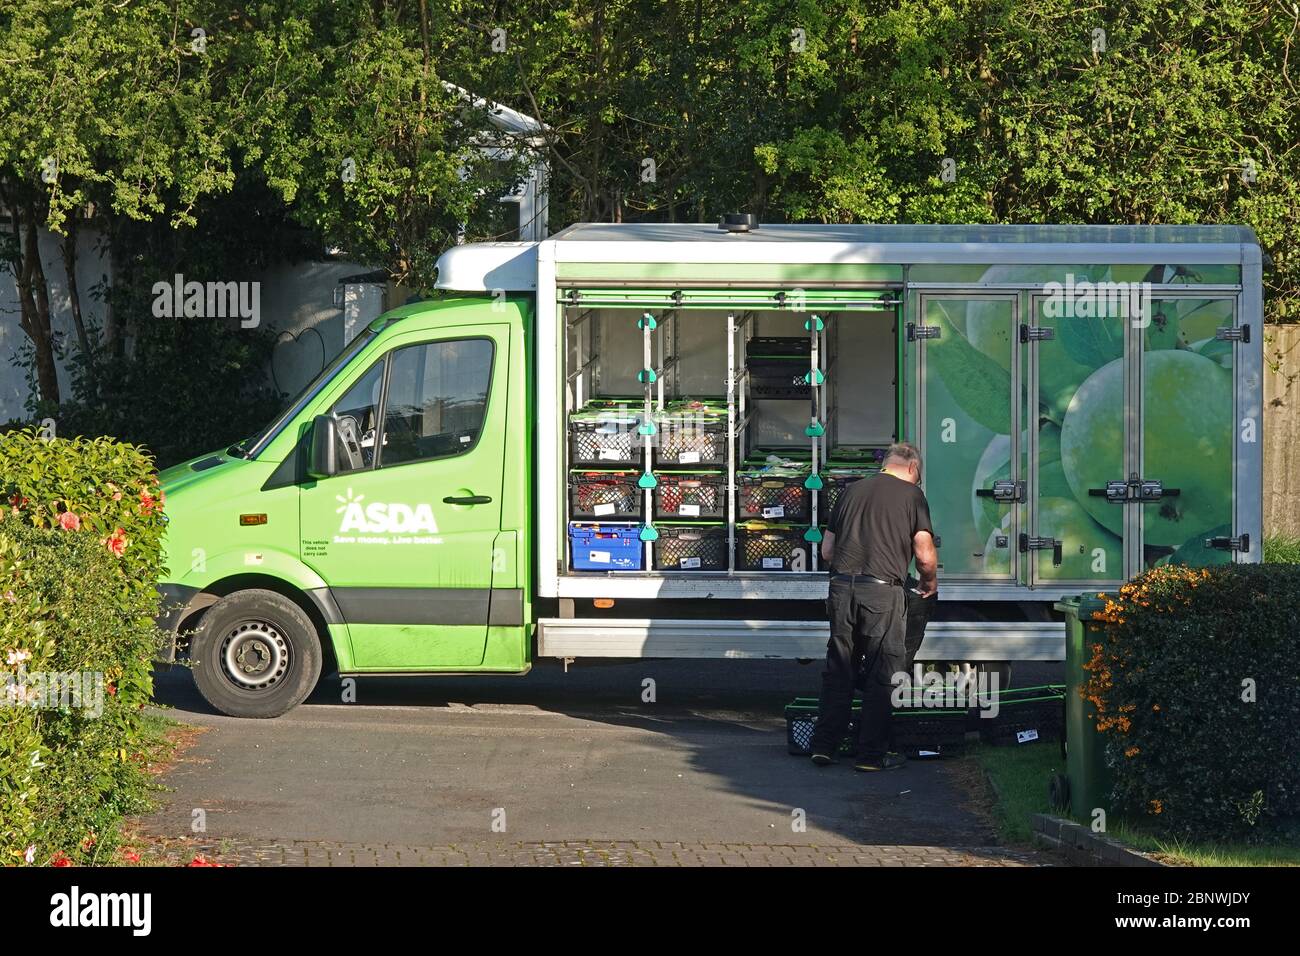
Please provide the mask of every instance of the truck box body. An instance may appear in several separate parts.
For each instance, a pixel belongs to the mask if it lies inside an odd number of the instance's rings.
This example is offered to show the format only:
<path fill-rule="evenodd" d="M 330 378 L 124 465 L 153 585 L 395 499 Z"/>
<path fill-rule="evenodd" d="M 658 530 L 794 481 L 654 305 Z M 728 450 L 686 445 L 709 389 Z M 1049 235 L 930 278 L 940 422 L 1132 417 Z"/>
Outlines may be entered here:
<path fill-rule="evenodd" d="M 542 242 L 456 246 L 439 261 L 438 298 L 384 316 L 265 432 L 245 445 L 168 471 L 171 562 L 202 549 L 206 570 L 175 571 L 165 586 L 179 602 L 178 622 L 250 580 L 282 586 L 314 614 L 343 673 L 525 670 L 533 652 L 546 656 L 819 657 L 825 649 L 827 577 L 817 547 L 836 493 L 875 469 L 892 441 L 918 444 L 940 555 L 940 606 L 919 657 L 939 661 L 1061 659 L 1064 632 L 1049 610 L 1063 596 L 1115 587 L 1154 564 L 1261 560 L 1262 277 L 1260 248 L 1249 229 L 1221 226 L 869 226 L 765 225 L 737 234 L 710 224 L 577 224 Z M 309 475 L 313 424 L 329 417 L 343 457 Z M 217 526 L 220 509 L 279 514 L 280 532 Z"/>

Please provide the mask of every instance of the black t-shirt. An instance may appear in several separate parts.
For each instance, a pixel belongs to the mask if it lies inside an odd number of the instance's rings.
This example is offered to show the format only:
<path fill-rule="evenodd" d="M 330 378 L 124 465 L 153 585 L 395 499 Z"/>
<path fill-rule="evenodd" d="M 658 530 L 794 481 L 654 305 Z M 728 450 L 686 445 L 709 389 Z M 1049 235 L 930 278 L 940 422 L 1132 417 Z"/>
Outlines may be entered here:
<path fill-rule="evenodd" d="M 913 537 L 919 530 L 933 533 L 927 499 L 919 487 L 905 480 L 883 473 L 852 483 L 840 494 L 830 516 L 828 528 L 834 535 L 832 573 L 865 575 L 901 585 L 905 578 L 913 555 Z"/>

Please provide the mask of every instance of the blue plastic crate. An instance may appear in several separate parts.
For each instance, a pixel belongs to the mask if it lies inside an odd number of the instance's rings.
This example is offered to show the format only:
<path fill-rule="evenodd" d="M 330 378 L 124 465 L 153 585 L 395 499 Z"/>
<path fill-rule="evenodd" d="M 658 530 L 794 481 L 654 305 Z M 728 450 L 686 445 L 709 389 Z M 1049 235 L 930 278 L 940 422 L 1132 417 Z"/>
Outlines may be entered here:
<path fill-rule="evenodd" d="M 639 537 L 640 524 L 605 524 L 570 522 L 569 535 L 571 547 L 571 567 L 575 570 L 598 571 L 623 570 L 641 570 L 644 547 Z"/>

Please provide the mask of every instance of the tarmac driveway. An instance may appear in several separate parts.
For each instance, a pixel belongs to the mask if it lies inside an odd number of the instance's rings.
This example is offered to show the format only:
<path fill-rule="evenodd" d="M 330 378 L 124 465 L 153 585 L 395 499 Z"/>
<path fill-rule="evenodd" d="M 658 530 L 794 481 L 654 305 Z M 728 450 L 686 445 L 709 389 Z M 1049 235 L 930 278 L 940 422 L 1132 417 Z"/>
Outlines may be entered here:
<path fill-rule="evenodd" d="M 379 678 L 357 680 L 357 702 L 342 703 L 339 681 L 327 678 L 308 702 L 278 720 L 229 719 L 211 711 L 195 690 L 189 672 L 179 669 L 157 675 L 157 698 L 178 721 L 201 729 L 162 780 L 171 789 L 161 810 L 138 821 L 138 828 L 175 856 L 203 852 L 234 863 L 563 863 L 1007 864 L 1045 862 L 1041 854 L 998 848 L 995 834 L 974 810 L 949 761 L 915 763 L 886 774 L 856 774 L 847 762 L 822 770 L 786 753 L 783 705 L 796 696 L 815 696 L 820 666 L 781 661 L 650 661 L 579 663 L 568 670 L 546 660 L 525 677 Z M 646 678 L 654 681 L 654 702 L 643 701 Z"/>

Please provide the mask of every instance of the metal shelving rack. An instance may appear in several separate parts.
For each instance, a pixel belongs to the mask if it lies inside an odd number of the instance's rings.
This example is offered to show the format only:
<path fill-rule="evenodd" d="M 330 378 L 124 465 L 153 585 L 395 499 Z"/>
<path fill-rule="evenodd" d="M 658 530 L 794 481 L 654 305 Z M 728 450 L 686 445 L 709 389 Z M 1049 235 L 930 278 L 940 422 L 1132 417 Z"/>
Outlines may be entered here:
<path fill-rule="evenodd" d="M 641 369 L 636 375 L 641 388 L 642 421 L 638 428 L 641 444 L 642 468 L 638 484 L 642 492 L 644 513 L 640 535 L 645 548 L 642 572 L 612 572 L 637 576 L 654 572 L 654 551 L 659 534 L 654 521 L 653 495 L 658 483 L 654 468 L 654 448 L 658 440 L 659 420 L 668 399 L 676 397 L 680 382 L 678 328 L 681 312 L 679 300 L 661 309 L 657 318 L 651 310 L 641 311 L 635 325 L 641 336 Z M 810 491 L 810 514 L 804 538 L 810 545 L 809 570 L 820 571 L 821 507 L 828 448 L 833 447 L 837 416 L 833 399 L 836 391 L 835 350 L 828 347 L 838 337 L 834 304 L 830 310 L 808 313 L 802 327 L 809 337 L 809 364 L 803 380 L 810 386 L 809 422 L 803 433 L 809 442 L 811 469 L 803 485 Z M 726 312 L 727 348 L 726 395 L 727 414 L 726 483 L 727 574 L 736 573 L 737 515 L 737 472 L 743 462 L 755 416 L 745 358 L 749 339 L 758 333 L 758 312 L 751 308 Z M 576 299 L 568 304 L 565 328 L 569 336 L 591 320 L 589 347 L 577 346 L 578 367 L 567 371 L 566 378 L 574 408 L 579 408 L 598 393 L 600 378 L 600 325 L 597 308 L 581 309 Z M 780 296 L 765 309 L 779 314 L 791 311 Z M 879 306 L 894 307 L 897 302 L 881 301 Z"/>

